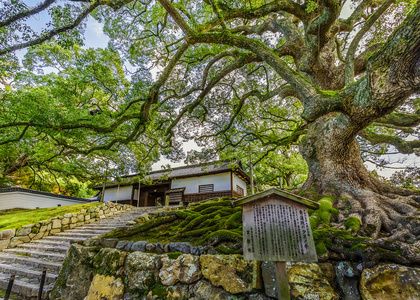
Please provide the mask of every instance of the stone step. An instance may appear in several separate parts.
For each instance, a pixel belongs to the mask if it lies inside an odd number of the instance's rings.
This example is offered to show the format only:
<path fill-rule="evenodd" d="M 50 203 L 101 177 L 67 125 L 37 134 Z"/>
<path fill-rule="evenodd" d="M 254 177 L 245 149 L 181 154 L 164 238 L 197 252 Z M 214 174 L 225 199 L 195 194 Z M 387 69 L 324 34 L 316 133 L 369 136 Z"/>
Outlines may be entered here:
<path fill-rule="evenodd" d="M 94 223 L 86 224 L 86 226 L 88 225 L 93 226 L 112 227 L 119 226 L 121 224 L 126 224 L 127 221 L 125 220 L 114 220 L 116 221 L 108 222 L 98 222 Z M 130 220 L 134 220 L 136 218 L 130 218 Z"/>
<path fill-rule="evenodd" d="M 79 228 L 81 229 L 73 230 L 75 229 L 71 230 L 65 231 L 65 233 L 72 233 L 77 234 L 81 233 L 88 234 L 97 235 L 101 235 L 105 233 L 109 232 L 109 230 L 103 230 L 93 229 Z"/>
<path fill-rule="evenodd" d="M 105 232 L 104 230 L 104 233 L 101 234 L 105 234 L 109 232 L 118 228 L 127 228 L 127 226 L 125 225 L 123 226 L 118 226 L 107 228 Z"/>
<path fill-rule="evenodd" d="M 13 283 L 12 292 L 23 296 L 32 298 L 33 297 L 37 297 L 39 289 L 39 283 L 35 282 L 29 282 L 18 277 L 17 276 Z M 6 290 L 9 282 L 10 275 L 0 273 L 0 289 L 5 290 Z M 43 295 L 45 295 L 47 291 L 51 290 L 53 285 L 47 285 L 49 284 L 45 285 L 43 291 Z M 45 300 L 44 296 L 43 297 Z"/>
<path fill-rule="evenodd" d="M 107 222 L 99 223 L 99 222 L 87 224 L 83 226 L 83 228 L 88 227 L 105 227 L 105 228 L 117 226 L 120 224 L 124 224 L 128 222 L 126 221 L 119 221 L 117 222 L 113 222 L 111 223 Z M 80 227 L 79 227 L 77 228 L 82 228 Z"/>
<path fill-rule="evenodd" d="M 3 251 L 7 253 L 10 253 L 18 255 L 33 257 L 40 258 L 47 260 L 59 262 L 63 261 L 65 257 L 65 254 L 49 252 L 45 251 L 46 252 L 41 252 L 30 250 L 19 249 L 15 248 L 16 249 L 4 249 Z"/>
<path fill-rule="evenodd" d="M 73 242 L 82 241 L 86 239 L 86 237 L 77 237 L 55 236 L 49 236 L 42 238 L 45 240 L 59 241 L 66 242 Z"/>
<path fill-rule="evenodd" d="M 88 225 L 81 227 L 77 228 L 77 230 L 79 230 L 81 231 L 85 229 L 90 230 L 100 230 L 109 231 L 114 229 L 116 227 L 114 226 L 89 226 Z M 76 229 L 72 229 L 75 230 L 76 230 Z"/>
<path fill-rule="evenodd" d="M 111 229 L 115 227 L 116 226 L 108 225 L 104 225 L 100 226 L 100 225 L 91 226 L 85 225 L 86 226 L 79 227 L 72 229 L 64 231 L 67 232 L 72 232 L 89 231 L 106 231 Z M 91 225 L 90 223 L 89 225 Z"/>
<path fill-rule="evenodd" d="M 61 268 L 62 264 L 58 262 L 53 262 L 35 258 L 25 256 L 10 254 L 1 254 L 0 257 L 0 262 L 7 263 L 15 263 L 22 264 L 39 268 L 44 269 L 44 268 L 48 270 L 49 271 L 58 273 L 58 272 Z"/>
<path fill-rule="evenodd" d="M 66 250 L 67 252 L 69 246 L 63 246 L 53 245 L 55 246 L 48 245 L 44 245 L 40 243 L 24 243 L 26 244 L 21 244 L 17 247 L 14 249 L 27 249 L 39 251 L 49 251 L 53 252 L 66 253 Z"/>
<path fill-rule="evenodd" d="M 122 227 L 126 227 L 127 226 L 126 223 L 121 223 L 123 224 L 115 224 L 115 227 L 114 225 L 112 226 L 108 226 L 112 228 L 107 228 L 108 231 L 114 230 L 114 229 Z"/>
<path fill-rule="evenodd" d="M 131 219 L 121 221 L 121 220 L 116 221 L 112 222 L 100 223 L 108 226 L 112 226 L 125 225 L 126 223 L 126 222 L 134 220 L 136 218 L 129 218 Z M 91 223 L 87 225 L 93 224 L 94 223 Z M 97 225 L 99 224 L 94 224 Z"/>
<path fill-rule="evenodd" d="M 111 222 L 101 223 L 101 225 L 112 226 L 117 226 L 121 224 L 125 224 L 129 221 L 131 221 L 137 218 L 135 217 L 131 218 L 127 219 L 129 220 L 118 220 Z"/>
<path fill-rule="evenodd" d="M 94 234 L 86 233 L 77 233 L 65 232 L 61 232 L 50 236 L 58 237 L 56 236 L 63 237 L 67 237 L 84 238 L 89 238 L 95 236 Z"/>
<path fill-rule="evenodd" d="M 121 216 L 114 216 L 107 218 L 102 219 L 97 222 L 108 221 L 122 220 L 126 220 L 128 219 L 140 217 L 144 213 L 138 213 L 134 214 L 129 214 Z"/>
<path fill-rule="evenodd" d="M 36 244 L 49 246 L 52 247 L 58 246 L 59 247 L 69 247 L 70 245 L 71 244 L 67 241 L 58 241 L 46 239 L 39 239 L 41 240 L 37 240 L 30 242 Z"/>
<path fill-rule="evenodd" d="M 42 271 L 38 270 L 32 270 L 27 267 L 29 266 L 14 264 L 16 265 L 12 265 L 2 264 L 0 262 L 0 272 L 9 275 L 9 276 L 13 274 L 14 275 L 22 277 L 36 279 L 40 281 L 42 275 Z M 51 273 L 47 272 L 45 282 L 48 283 L 54 283 L 59 274 L 54 273 Z"/>

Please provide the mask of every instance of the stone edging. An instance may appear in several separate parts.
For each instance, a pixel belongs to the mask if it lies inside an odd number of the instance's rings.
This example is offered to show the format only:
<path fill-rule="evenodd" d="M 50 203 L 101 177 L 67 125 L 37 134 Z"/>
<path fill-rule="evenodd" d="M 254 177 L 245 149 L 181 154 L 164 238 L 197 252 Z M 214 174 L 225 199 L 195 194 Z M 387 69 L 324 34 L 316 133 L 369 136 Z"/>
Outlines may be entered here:
<path fill-rule="evenodd" d="M 121 212 L 132 209 L 132 206 L 124 204 L 118 204 L 110 202 L 106 202 L 101 205 L 96 207 L 92 207 L 88 209 L 83 209 L 78 213 L 69 213 L 62 216 L 58 216 L 47 220 L 40 221 L 35 224 L 31 224 L 23 226 L 17 229 L 11 229 L 0 231 L 0 250 L 8 248 L 13 248 L 20 244 L 29 242 L 32 240 L 37 240 L 49 235 L 58 233 L 65 230 L 76 228 L 85 224 L 94 222 Z"/>

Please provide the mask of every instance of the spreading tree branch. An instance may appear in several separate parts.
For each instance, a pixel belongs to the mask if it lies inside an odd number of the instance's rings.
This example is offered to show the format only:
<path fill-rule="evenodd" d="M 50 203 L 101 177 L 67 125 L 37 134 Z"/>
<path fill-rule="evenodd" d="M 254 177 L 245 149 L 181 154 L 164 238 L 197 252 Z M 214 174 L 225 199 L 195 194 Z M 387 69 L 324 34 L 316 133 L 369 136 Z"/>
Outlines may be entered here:
<path fill-rule="evenodd" d="M 146 119 L 148 118 L 151 105 L 158 103 L 159 93 L 161 87 L 165 84 L 173 70 L 189 46 L 187 43 L 183 43 L 174 56 L 169 62 L 165 68 L 163 72 L 157 81 L 153 85 L 149 90 L 149 94 L 142 108 L 142 111 Z"/>
<path fill-rule="evenodd" d="M 354 26 L 362 17 L 365 9 L 371 5 L 375 1 L 371 0 L 363 0 L 348 18 L 344 20 L 338 20 L 334 26 L 334 30 L 333 28 L 332 31 L 334 34 L 338 32 L 342 32 L 344 31 L 349 32 L 353 30 Z"/>
<path fill-rule="evenodd" d="M 287 0 L 278 0 L 267 3 L 255 8 L 250 8 L 246 7 L 231 9 L 227 7 L 219 7 L 221 16 L 225 22 L 238 18 L 246 20 L 252 20 L 267 16 L 272 13 L 279 12 L 287 12 L 301 20 L 306 22 L 309 16 L 305 11 L 304 6 L 297 3 L 293 1 Z M 202 32 L 208 31 L 219 25 L 220 25 L 220 19 L 216 17 L 216 18 L 205 24 L 201 28 Z"/>
<path fill-rule="evenodd" d="M 2 171 L 2 175 L 3 177 L 8 176 L 12 174 L 23 167 L 26 166 L 29 158 L 29 155 L 25 154 L 20 154 L 17 159 L 13 162 L 11 166 L 8 166 L 8 168 Z"/>
<path fill-rule="evenodd" d="M 267 101 L 269 99 L 275 96 L 279 96 L 281 98 L 292 96 L 297 97 L 296 91 L 289 86 L 282 86 L 272 91 L 266 92 L 268 93 L 263 94 L 258 90 L 253 90 L 244 94 L 239 100 L 239 102 L 228 123 L 224 128 L 211 135 L 204 135 L 199 138 L 208 138 L 214 136 L 218 136 L 227 132 L 231 128 L 242 109 L 247 99 L 251 97 L 256 97 L 261 102 Z"/>
<path fill-rule="evenodd" d="M 369 131 L 365 130 L 360 131 L 358 135 L 367 140 L 373 145 L 382 144 L 387 144 L 395 146 L 399 152 L 405 154 L 409 154 L 413 153 L 416 149 L 420 148 L 420 140 L 409 141 L 405 141 L 401 138 L 397 136 L 393 136 L 375 133 L 371 131 Z"/>
<path fill-rule="evenodd" d="M 158 0 L 159 2 L 171 16 L 181 29 L 184 33 L 186 35 L 187 35 L 192 31 L 188 24 L 186 23 L 184 19 L 179 13 L 173 5 L 172 3 L 167 0 Z"/>
<path fill-rule="evenodd" d="M 339 1 L 328 0 L 321 1 L 322 12 L 311 22 L 309 24 L 305 31 L 306 40 L 307 40 L 308 55 L 307 62 L 314 62 L 323 48 L 330 39 L 330 32 L 331 28 L 335 23 L 340 13 L 341 9 L 341 5 Z"/>
<path fill-rule="evenodd" d="M 355 54 L 358 46 L 360 42 L 365 35 L 368 31 L 382 15 L 396 0 L 386 0 L 383 5 L 374 12 L 369 18 L 363 26 L 357 33 L 350 45 L 346 55 L 345 79 L 345 83 L 346 85 L 353 81 L 355 70 L 354 72 L 355 67 L 354 64 Z"/>
<path fill-rule="evenodd" d="M 248 54 L 242 54 L 238 56 L 236 60 L 226 67 L 221 70 L 208 84 L 201 92 L 196 99 L 191 103 L 183 107 L 175 119 L 168 127 L 166 131 L 166 136 L 172 136 L 172 131 L 175 126 L 179 123 L 181 119 L 187 112 L 191 113 L 195 108 L 199 106 L 205 97 L 211 90 L 214 86 L 230 73 L 240 68 L 249 63 L 254 62 L 259 59 L 255 54 L 246 53 Z"/>
<path fill-rule="evenodd" d="M 420 91 L 420 74 L 419 70 L 420 54 L 420 26 L 418 26 L 420 15 L 420 2 L 418 2 L 415 8 L 410 13 L 404 21 L 392 34 L 382 48 L 369 58 L 366 70 L 366 76 L 362 78 L 357 82 L 348 86 L 342 91 L 348 96 L 343 104 L 343 109 L 349 116 L 357 121 L 355 129 L 358 131 L 367 126 L 375 120 L 390 113 L 400 105 L 410 96 L 414 93 Z"/>
<path fill-rule="evenodd" d="M 42 3 L 36 6 L 31 9 L 27 9 L 20 12 L 2 21 L 0 21 L 0 28 L 3 27 L 10 25 L 12 23 L 24 18 L 29 17 L 38 13 L 39 13 L 47 8 L 57 0 L 47 0 Z"/>
<path fill-rule="evenodd" d="M 403 127 L 412 127 L 416 126 L 420 124 L 420 109 L 413 114 L 410 114 L 394 112 L 387 115 L 379 118 L 375 120 L 376 123 L 394 125 L 394 126 Z"/>
<path fill-rule="evenodd" d="M 15 45 L 4 48 L 0 50 L 0 56 L 6 54 L 10 53 L 16 50 L 24 49 L 25 48 L 43 43 L 45 41 L 49 40 L 60 33 L 73 29 L 79 25 L 93 10 L 101 4 L 99 1 L 95 1 L 80 14 L 72 23 L 52 30 L 47 32 L 36 38 L 30 41 Z"/>
<path fill-rule="evenodd" d="M 120 137 L 114 138 L 109 141 L 105 144 L 89 147 L 86 149 L 82 149 L 69 143 L 63 139 L 59 139 L 52 137 L 51 138 L 55 140 L 57 146 L 62 146 L 66 149 L 70 149 L 64 153 L 65 155 L 80 154 L 87 155 L 94 152 L 102 150 L 107 150 L 111 149 L 114 145 L 119 144 L 127 144 L 132 141 L 136 139 L 139 135 L 145 131 L 144 120 L 139 120 L 136 124 L 131 133 L 126 137 Z"/>
<path fill-rule="evenodd" d="M 13 143 L 18 141 L 21 140 L 30 126 L 31 125 L 26 125 L 24 129 L 22 131 L 18 137 L 10 139 L 5 140 L 0 142 L 0 145 L 8 144 L 9 143 Z"/>

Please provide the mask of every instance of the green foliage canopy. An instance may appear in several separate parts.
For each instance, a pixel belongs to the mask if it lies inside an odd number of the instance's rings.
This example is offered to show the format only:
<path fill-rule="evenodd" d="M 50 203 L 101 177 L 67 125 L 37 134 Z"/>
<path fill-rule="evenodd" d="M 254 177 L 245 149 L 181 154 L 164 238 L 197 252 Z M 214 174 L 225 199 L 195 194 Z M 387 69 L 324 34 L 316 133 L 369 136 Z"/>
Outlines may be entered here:
<path fill-rule="evenodd" d="M 376 59 L 375 53 L 392 46 L 388 39 L 411 11 L 411 19 L 417 17 L 418 3 L 414 1 L 352 1 L 352 13 L 345 17 L 339 17 L 345 6 L 340 2 L 234 0 L 214 1 L 181 0 L 177 1 L 86 0 L 57 2 L 46 0 L 33 7 L 28 7 L 23 0 L 3 0 L 0 9 L 0 69 L 2 88 L 0 159 L 3 178 L 27 166 L 34 172 L 39 170 L 69 174 L 90 174 L 127 172 L 141 167 L 145 169 L 162 153 L 172 159 L 183 159 L 181 146 L 183 141 L 194 139 L 204 148 L 201 154 L 191 155 L 190 159 L 230 158 L 236 156 L 244 160 L 250 147 L 255 152 L 253 164 L 261 164 L 261 181 L 272 184 L 290 173 L 302 173 L 306 171 L 302 161 L 293 161 L 300 137 L 306 133 L 307 124 L 331 112 L 342 112 L 347 116 L 355 112 L 363 103 L 347 101 L 363 90 L 369 59 Z M 404 153 L 418 153 L 419 101 L 411 98 L 402 105 L 396 103 L 384 114 L 375 113 L 377 117 L 366 129 L 360 130 L 359 139 L 369 145 L 391 145 Z M 83 35 L 89 15 L 100 22 L 111 41 L 106 49 L 83 49 Z M 30 18 L 47 11 L 50 19 L 40 33 L 30 27 Z M 23 64 L 19 66 L 16 50 L 28 48 Z M 406 141 L 409 129 L 416 140 Z M 293 149 L 288 158 L 276 158 Z M 39 72 L 47 69 L 55 70 L 46 74 Z M 125 67 L 129 65 L 135 71 L 129 72 Z M 410 90 L 403 100 L 414 94 Z"/>

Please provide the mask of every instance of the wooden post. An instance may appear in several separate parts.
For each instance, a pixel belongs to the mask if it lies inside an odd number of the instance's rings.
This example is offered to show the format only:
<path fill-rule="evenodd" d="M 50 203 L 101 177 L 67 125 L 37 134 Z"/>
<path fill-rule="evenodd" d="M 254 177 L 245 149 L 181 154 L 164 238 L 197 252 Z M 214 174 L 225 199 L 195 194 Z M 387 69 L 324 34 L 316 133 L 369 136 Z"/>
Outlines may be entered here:
<path fill-rule="evenodd" d="M 107 174 L 108 166 L 105 172 L 105 179 L 103 185 L 101 199 L 101 201 L 99 202 L 103 203 L 104 201 L 105 189 L 107 178 Z"/>
<path fill-rule="evenodd" d="M 104 201 L 105 187 L 105 181 L 103 184 L 101 198 L 100 202 L 103 203 Z"/>
<path fill-rule="evenodd" d="M 38 291 L 38 296 L 37 300 L 42 300 L 42 295 L 44 287 L 46 275 L 46 269 L 44 269 L 42 273 L 40 284 L 39 293 Z"/>
<path fill-rule="evenodd" d="M 11 275 L 9 281 L 5 295 L 4 300 L 9 300 L 10 294 L 12 290 L 13 284 L 15 279 L 15 275 Z"/>
<path fill-rule="evenodd" d="M 148 205 L 149 192 L 146 190 L 144 193 L 144 198 L 145 196 L 144 200 L 145 199 L 143 207 L 149 206 Z"/>
<path fill-rule="evenodd" d="M 130 201 L 130 205 L 131 205 L 135 206 L 133 205 L 134 203 L 133 204 L 134 198 L 134 191 L 135 193 L 134 183 L 132 186 L 132 191 Z"/>
<path fill-rule="evenodd" d="M 116 197 L 116 203 L 118 203 L 118 196 L 119 194 L 120 184 L 118 184 L 117 192 Z"/>
<path fill-rule="evenodd" d="M 249 150 L 249 157 L 250 167 L 250 171 L 251 187 L 251 195 L 255 194 L 254 193 L 254 187 L 253 170 L 252 159 L 251 154 L 251 150 Z"/>
<path fill-rule="evenodd" d="M 138 192 L 137 203 L 137 207 L 139 207 L 140 197 L 140 192 L 141 184 L 139 180 L 138 188 Z"/>
<path fill-rule="evenodd" d="M 234 187 L 233 186 L 233 173 L 231 170 L 230 176 L 230 180 L 231 190 L 230 197 L 231 197 L 235 196 L 233 194 Z"/>
<path fill-rule="evenodd" d="M 276 266 L 277 282 L 278 290 L 278 299 L 281 300 L 290 300 L 290 294 L 289 285 L 286 266 L 286 262 L 282 261 L 277 261 L 275 262 Z"/>

